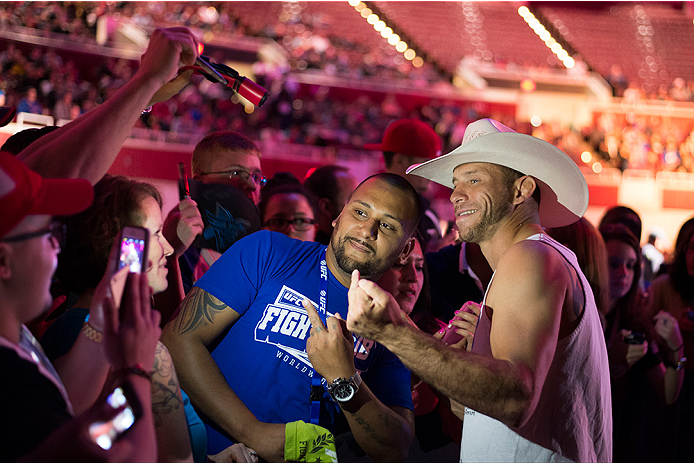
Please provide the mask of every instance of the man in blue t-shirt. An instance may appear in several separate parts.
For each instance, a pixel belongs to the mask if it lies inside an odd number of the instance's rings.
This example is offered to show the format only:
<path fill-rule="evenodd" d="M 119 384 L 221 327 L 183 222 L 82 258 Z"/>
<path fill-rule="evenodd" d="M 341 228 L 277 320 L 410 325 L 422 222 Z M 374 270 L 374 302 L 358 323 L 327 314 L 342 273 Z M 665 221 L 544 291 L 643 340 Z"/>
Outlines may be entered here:
<path fill-rule="evenodd" d="M 352 336 L 344 327 L 348 307 L 347 294 L 352 272 L 357 269 L 362 276 L 376 281 L 411 243 L 409 239 L 416 228 L 421 208 L 417 193 L 407 181 L 395 174 L 378 174 L 367 179 L 359 185 L 335 222 L 333 235 L 327 248 L 317 243 L 296 241 L 274 232 L 257 232 L 235 243 L 197 283 L 181 304 L 179 314 L 165 327 L 162 337 L 174 359 L 183 388 L 209 424 L 209 451 L 228 445 L 229 439 L 241 442 L 256 450 L 261 458 L 272 461 L 285 459 L 285 423 L 311 420 L 311 380 L 316 373 L 322 377 L 331 395 L 322 394 L 319 425 L 332 430 L 337 414 L 343 414 L 357 443 L 375 460 L 399 460 L 405 457 L 410 445 L 414 428 L 409 373 L 389 351 L 370 340 Z M 319 322 L 314 309 L 322 304 L 321 294 L 325 297 L 326 323 Z"/>

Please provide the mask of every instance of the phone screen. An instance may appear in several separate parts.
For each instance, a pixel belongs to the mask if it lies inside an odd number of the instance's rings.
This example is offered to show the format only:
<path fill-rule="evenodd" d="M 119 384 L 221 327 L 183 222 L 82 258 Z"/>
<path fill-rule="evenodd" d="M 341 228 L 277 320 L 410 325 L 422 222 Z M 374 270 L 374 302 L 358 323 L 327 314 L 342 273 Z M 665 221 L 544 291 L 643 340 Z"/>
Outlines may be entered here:
<path fill-rule="evenodd" d="M 125 405 L 123 410 L 111 420 L 106 422 L 95 422 L 90 425 L 89 432 L 92 440 L 98 445 L 105 450 L 110 449 L 114 441 L 134 424 L 136 420 L 136 416 L 126 397 L 123 387 L 120 386 L 115 388 L 111 394 L 107 397 L 107 401 L 111 407 L 115 409 Z"/>
<path fill-rule="evenodd" d="M 124 236 L 121 241 L 119 263 L 118 269 L 125 267 L 129 267 L 129 272 L 134 273 L 141 273 L 145 246 L 145 241 L 142 239 Z"/>

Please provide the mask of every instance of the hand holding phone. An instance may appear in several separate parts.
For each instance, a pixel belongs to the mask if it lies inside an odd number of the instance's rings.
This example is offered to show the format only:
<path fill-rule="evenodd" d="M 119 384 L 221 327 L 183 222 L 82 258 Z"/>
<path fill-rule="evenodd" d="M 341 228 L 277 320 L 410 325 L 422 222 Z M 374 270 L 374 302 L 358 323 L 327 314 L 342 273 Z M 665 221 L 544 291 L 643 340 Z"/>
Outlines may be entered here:
<path fill-rule="evenodd" d="M 130 273 L 142 273 L 143 266 L 146 271 L 148 244 L 149 231 L 141 227 L 125 226 L 121 232 L 118 270 L 124 267 L 128 267 Z"/>
<path fill-rule="evenodd" d="M 104 305 L 109 304 L 106 299 L 110 297 L 117 313 L 120 305 L 129 272 L 133 269 L 146 269 L 146 261 L 149 232 L 145 229 L 140 227 L 124 227 L 114 241 L 109 257 L 105 273 L 95 290 L 90 309 L 89 321 L 92 326 L 99 331 L 103 331 L 105 312 L 109 309 Z M 131 255 L 132 250 L 136 250 L 135 254 Z"/>
<path fill-rule="evenodd" d="M 106 398 L 106 403 L 114 409 L 123 408 L 116 416 L 107 421 L 96 421 L 89 425 L 89 433 L 91 440 L 105 450 L 109 450 L 115 442 L 123 436 L 136 422 L 142 415 L 142 408 L 138 399 L 131 385 L 126 381 L 115 388 Z"/>
<path fill-rule="evenodd" d="M 464 346 L 468 351 L 471 347 L 474 334 L 481 311 L 481 306 L 473 301 L 467 302 L 457 311 L 444 330 L 444 334 L 441 339 L 444 344 L 449 345 L 458 344 L 466 337 L 468 341 Z M 459 330 L 463 331 L 462 334 L 457 331 Z"/>
<path fill-rule="evenodd" d="M 109 264 L 115 271 L 110 280 L 110 291 L 117 308 L 119 307 L 123 294 L 128 273 L 143 273 L 143 268 L 146 272 L 147 264 L 149 230 L 141 227 L 125 226 L 122 230 L 116 243 L 117 249 L 115 253 L 112 253 L 112 257 L 117 262 Z"/>
<path fill-rule="evenodd" d="M 459 328 L 451 323 L 454 321 L 460 319 L 455 316 L 449 321 L 448 325 L 444 329 L 444 334 L 441 340 L 444 344 L 449 345 L 456 344 L 462 340 L 465 337 L 456 331 Z"/>

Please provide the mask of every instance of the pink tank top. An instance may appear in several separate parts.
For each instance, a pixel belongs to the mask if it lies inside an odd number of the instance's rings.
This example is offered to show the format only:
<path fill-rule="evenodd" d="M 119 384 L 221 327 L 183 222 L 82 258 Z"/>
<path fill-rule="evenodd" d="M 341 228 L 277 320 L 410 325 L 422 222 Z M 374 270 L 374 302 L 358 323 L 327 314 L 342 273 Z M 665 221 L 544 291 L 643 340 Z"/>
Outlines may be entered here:
<path fill-rule="evenodd" d="M 558 341 L 556 351 L 541 392 L 538 404 L 530 418 L 523 426 L 513 429 L 498 421 L 471 409 L 466 409 L 462 438 L 460 461 L 555 461 L 606 462 L 612 460 L 612 429 L 610 381 L 608 360 L 604 337 L 592 291 L 580 269 L 575 256 L 570 250 L 544 234 L 537 234 L 527 238 L 543 242 L 557 250 L 575 270 L 583 287 L 585 299 L 585 308 L 578 325 L 572 333 Z M 478 321 L 472 352 L 492 356 L 489 338 L 492 320 L 486 309 Z"/>

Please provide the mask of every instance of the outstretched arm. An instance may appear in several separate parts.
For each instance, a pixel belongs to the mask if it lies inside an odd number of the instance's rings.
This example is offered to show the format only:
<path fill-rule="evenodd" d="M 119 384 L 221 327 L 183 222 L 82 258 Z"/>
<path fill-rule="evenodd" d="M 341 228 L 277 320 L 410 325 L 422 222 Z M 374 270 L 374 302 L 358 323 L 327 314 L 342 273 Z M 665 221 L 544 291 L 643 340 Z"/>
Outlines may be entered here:
<path fill-rule="evenodd" d="M 166 99 L 174 94 L 186 84 L 191 74 L 187 72 L 174 80 L 180 67 L 193 64 L 197 56 L 197 41 L 188 28 L 155 29 L 136 75 L 104 103 L 57 130 L 41 138 L 22 151 L 19 156 L 29 167 L 46 177 L 85 178 L 94 184 L 99 181 L 110 168 L 143 109 L 152 103 L 155 96 L 166 85 L 163 96 L 156 97 Z"/>
<path fill-rule="evenodd" d="M 350 288 L 350 306 L 347 323 L 349 329 L 383 344 L 402 360 L 404 364 L 422 379 L 452 399 L 513 427 L 521 425 L 534 409 L 552 359 L 558 338 L 564 299 L 567 290 L 568 272 L 563 263 L 542 253 L 527 252 L 524 246 L 513 246 L 498 264 L 493 287 L 489 291 L 487 302 L 494 315 L 490 336 L 493 357 L 484 356 L 446 346 L 407 324 L 403 318 L 394 299 L 372 282 L 361 280 Z M 530 268 L 538 271 L 518 273 L 516 268 Z M 353 279 L 360 277 L 355 273 Z"/>
<path fill-rule="evenodd" d="M 237 312 L 209 293 L 195 286 L 183 300 L 178 313 L 165 327 L 162 334 L 162 341 L 167 347 L 174 361 L 181 384 L 195 406 L 227 434 L 235 439 L 256 450 L 259 456 L 268 461 L 283 461 L 285 438 L 285 424 L 271 424 L 258 421 L 246 406 L 229 386 L 207 348 L 215 339 L 234 324 L 241 317 Z"/>

